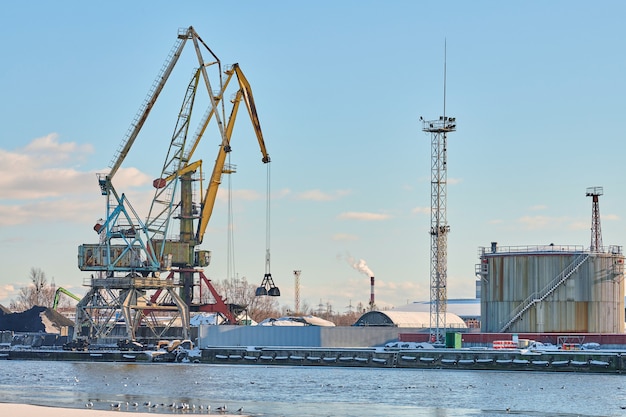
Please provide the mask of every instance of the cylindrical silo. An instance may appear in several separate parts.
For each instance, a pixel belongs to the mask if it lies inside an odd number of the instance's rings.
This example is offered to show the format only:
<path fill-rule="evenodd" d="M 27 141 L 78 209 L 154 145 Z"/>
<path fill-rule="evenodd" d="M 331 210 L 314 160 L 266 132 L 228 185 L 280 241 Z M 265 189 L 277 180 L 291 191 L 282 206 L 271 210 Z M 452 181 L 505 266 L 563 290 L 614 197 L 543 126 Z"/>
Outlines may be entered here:
<path fill-rule="evenodd" d="M 580 246 L 529 246 L 501 247 L 493 242 L 489 248 L 480 248 L 480 263 L 477 272 L 481 278 L 481 328 L 483 332 L 540 333 L 547 332 L 624 333 L 624 290 L 623 273 L 624 257 L 620 246 L 612 246 L 603 252 L 585 250 Z"/>

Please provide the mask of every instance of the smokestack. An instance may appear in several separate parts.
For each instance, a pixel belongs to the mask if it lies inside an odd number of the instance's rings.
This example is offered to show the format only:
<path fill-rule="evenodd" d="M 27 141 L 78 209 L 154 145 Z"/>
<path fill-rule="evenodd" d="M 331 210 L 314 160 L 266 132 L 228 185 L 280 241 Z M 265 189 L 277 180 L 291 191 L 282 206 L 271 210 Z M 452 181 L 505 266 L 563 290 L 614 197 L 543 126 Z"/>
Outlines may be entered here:
<path fill-rule="evenodd" d="M 357 263 L 353 257 L 348 256 L 346 259 L 347 261 L 353 268 L 367 276 L 370 277 L 371 287 L 371 292 L 369 304 L 369 309 L 373 310 L 375 306 L 374 288 L 374 284 L 375 280 L 373 271 L 369 268 L 364 259 L 360 259 Z"/>

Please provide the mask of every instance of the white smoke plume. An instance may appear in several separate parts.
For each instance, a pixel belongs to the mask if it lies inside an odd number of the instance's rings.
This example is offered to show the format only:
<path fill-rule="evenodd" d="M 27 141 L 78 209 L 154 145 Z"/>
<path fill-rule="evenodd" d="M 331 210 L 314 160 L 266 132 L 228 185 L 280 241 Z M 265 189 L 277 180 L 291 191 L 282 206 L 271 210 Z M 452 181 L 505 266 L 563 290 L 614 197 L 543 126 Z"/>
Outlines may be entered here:
<path fill-rule="evenodd" d="M 345 259 L 351 267 L 367 276 L 368 277 L 373 277 L 374 275 L 373 271 L 369 268 L 365 260 L 361 259 L 357 260 L 348 254 L 345 258 Z"/>

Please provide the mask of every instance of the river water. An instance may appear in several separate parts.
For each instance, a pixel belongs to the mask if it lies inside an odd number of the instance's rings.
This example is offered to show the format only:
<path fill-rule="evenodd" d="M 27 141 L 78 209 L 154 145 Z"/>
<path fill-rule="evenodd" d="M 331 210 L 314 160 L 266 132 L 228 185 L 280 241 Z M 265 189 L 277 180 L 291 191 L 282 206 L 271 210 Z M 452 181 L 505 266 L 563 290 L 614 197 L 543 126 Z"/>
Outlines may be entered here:
<path fill-rule="evenodd" d="M 0 402 L 6 402 L 80 408 L 90 401 L 99 409 L 110 409 L 112 403 L 122 403 L 122 410 L 151 413 L 155 411 L 175 413 L 166 405 L 176 402 L 186 402 L 195 406 L 188 413 L 206 413 L 207 406 L 211 404 L 213 415 L 218 406 L 226 404 L 230 412 L 242 407 L 246 415 L 274 417 L 297 417 L 432 416 L 437 417 L 460 416 L 626 416 L 626 385 L 626 376 L 614 375 L 543 372 L 494 372 L 490 371 L 386 369 L 241 365 L 89 363 L 80 362 L 0 361 Z M 142 406 L 146 402 L 159 405 L 158 409 Z"/>

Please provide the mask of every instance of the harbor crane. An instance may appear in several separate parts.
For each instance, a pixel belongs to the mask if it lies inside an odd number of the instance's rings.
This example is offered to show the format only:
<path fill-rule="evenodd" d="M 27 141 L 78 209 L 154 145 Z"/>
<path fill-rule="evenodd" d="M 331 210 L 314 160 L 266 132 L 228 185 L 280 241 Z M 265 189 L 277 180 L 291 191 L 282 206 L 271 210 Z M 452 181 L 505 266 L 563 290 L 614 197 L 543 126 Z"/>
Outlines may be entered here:
<path fill-rule="evenodd" d="M 235 172 L 234 167 L 226 162 L 239 105 L 243 101 L 248 111 L 265 164 L 271 162 L 264 141 L 250 85 L 237 63 L 224 69 L 219 59 L 198 35 L 193 27 L 180 30 L 177 39 L 143 104 L 135 117 L 111 163 L 111 171 L 97 175 L 101 193 L 106 199 L 106 216 L 93 227 L 99 237 L 98 244 L 80 244 L 78 252 L 79 269 L 93 273 L 85 284 L 91 288 L 77 305 L 75 336 L 99 340 L 128 339 L 159 339 L 169 336 L 188 339 L 190 311 L 207 311 L 220 313 L 232 324 L 243 306 L 227 305 L 204 274 L 203 268 L 209 265 L 211 252 L 199 249 L 213 210 L 222 175 Z M 144 220 L 131 205 L 127 197 L 114 188 L 113 179 L 132 147 L 183 51 L 186 43 L 192 43 L 197 57 L 197 67 L 187 87 L 160 176 L 152 182 L 155 190 L 148 215 Z M 202 160 L 193 160 L 194 154 L 213 119 L 219 135 L 219 151 L 205 192 L 202 186 Z M 206 91 L 209 103 L 192 138 L 189 132 L 192 116 L 200 91 Z M 231 101 L 232 107 L 228 119 L 225 113 L 227 89 L 234 77 L 238 88 Z M 207 288 L 215 302 L 208 304 L 202 294 L 203 287 Z M 217 82 L 211 83 L 210 68 L 217 70 Z M 119 322 L 124 322 L 125 335 L 115 331 Z M 183 330 L 178 335 L 173 329 L 175 323 Z M 195 296 L 194 287 L 199 289 L 199 300 Z M 179 221 L 179 231 L 175 230 L 174 221 Z M 202 56 L 208 53 L 209 61 Z"/>

